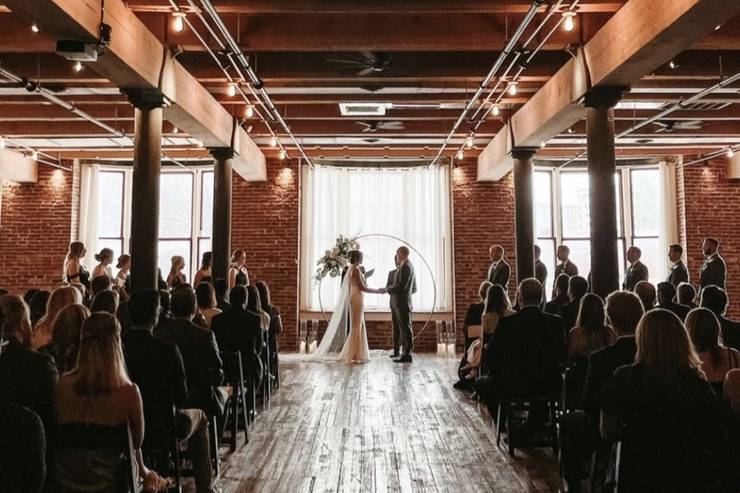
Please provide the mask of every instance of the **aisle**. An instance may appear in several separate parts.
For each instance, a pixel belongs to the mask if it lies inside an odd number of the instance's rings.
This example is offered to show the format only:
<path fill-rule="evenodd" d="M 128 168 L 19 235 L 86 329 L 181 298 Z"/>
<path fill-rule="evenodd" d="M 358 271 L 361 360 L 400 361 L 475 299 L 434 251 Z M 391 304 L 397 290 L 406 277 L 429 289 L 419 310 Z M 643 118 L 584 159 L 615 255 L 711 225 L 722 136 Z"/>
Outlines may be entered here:
<path fill-rule="evenodd" d="M 458 492 L 490 492 L 555 491 L 557 487 L 557 463 L 547 451 L 537 451 L 511 459 L 496 447 L 494 434 L 486 415 L 451 386 L 457 362 L 432 355 L 418 355 L 410 366 L 395 364 L 384 353 L 374 351 L 370 364 L 353 366 L 308 362 L 297 356 L 285 356 L 282 361 L 283 385 L 274 398 L 270 410 L 259 416 L 250 436 L 250 443 L 225 459 L 220 485 L 225 492 Z"/>

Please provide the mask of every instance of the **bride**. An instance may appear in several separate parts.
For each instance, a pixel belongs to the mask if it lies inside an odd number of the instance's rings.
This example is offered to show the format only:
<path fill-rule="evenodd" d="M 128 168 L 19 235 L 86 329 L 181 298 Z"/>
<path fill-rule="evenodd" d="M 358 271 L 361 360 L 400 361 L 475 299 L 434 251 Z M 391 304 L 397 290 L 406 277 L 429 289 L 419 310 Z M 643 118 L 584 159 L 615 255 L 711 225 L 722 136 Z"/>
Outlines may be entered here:
<path fill-rule="evenodd" d="M 348 256 L 350 265 L 342 280 L 340 296 L 326 331 L 319 346 L 313 354 L 312 358 L 323 358 L 330 357 L 330 354 L 340 352 L 336 359 L 349 363 L 363 363 L 369 361 L 369 350 L 364 315 L 364 293 L 383 293 L 384 289 L 376 289 L 370 288 L 366 285 L 364 275 L 360 268 L 362 261 L 362 253 L 358 250 L 351 250 Z M 349 334 L 345 336 L 345 328 L 349 324 Z"/>

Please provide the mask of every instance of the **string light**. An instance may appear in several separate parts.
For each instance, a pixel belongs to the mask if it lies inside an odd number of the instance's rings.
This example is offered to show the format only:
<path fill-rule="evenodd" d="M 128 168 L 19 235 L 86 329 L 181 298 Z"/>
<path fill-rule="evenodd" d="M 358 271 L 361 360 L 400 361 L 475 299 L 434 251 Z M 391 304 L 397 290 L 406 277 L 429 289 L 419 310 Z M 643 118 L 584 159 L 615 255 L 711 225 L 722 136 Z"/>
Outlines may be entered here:
<path fill-rule="evenodd" d="M 279 153 L 279 159 L 281 160 L 285 160 L 287 156 L 287 154 L 285 150 L 283 149 L 281 149 Z"/>
<path fill-rule="evenodd" d="M 40 30 L 37 24 L 35 23 L 34 22 L 31 26 L 31 31 L 34 33 L 39 33 L 40 31 Z"/>
<path fill-rule="evenodd" d="M 513 81 L 512 81 L 509 86 L 508 91 L 511 96 L 513 96 L 517 95 L 518 90 L 517 87 L 517 82 Z"/>
<path fill-rule="evenodd" d="M 270 147 L 274 147 L 273 148 L 277 146 L 277 140 L 276 136 L 272 136 L 270 140 Z"/>
<path fill-rule="evenodd" d="M 80 61 L 76 61 L 74 65 L 73 66 L 73 70 L 76 72 L 80 72 L 82 71 L 83 67 L 82 63 Z"/>
<path fill-rule="evenodd" d="M 574 30 L 575 26 L 575 21 L 576 13 L 571 11 L 563 12 L 562 16 L 564 17 L 563 27 L 566 31 L 570 32 Z"/>
<path fill-rule="evenodd" d="M 464 153 L 462 149 L 459 149 L 456 155 L 456 159 L 459 160 L 463 160 L 464 158 Z"/>
<path fill-rule="evenodd" d="M 470 135 L 466 138 L 465 145 L 467 149 L 471 149 L 472 148 L 474 143 L 472 134 Z"/>
<path fill-rule="evenodd" d="M 500 114 L 500 109 L 498 105 L 499 104 L 495 104 L 492 109 L 492 114 L 495 116 L 499 116 Z"/>
<path fill-rule="evenodd" d="M 254 109 L 253 105 L 249 104 L 246 106 L 245 115 L 248 118 L 252 118 L 254 115 Z"/>
<path fill-rule="evenodd" d="M 236 85 L 235 83 L 231 83 L 227 85 L 227 89 L 226 92 L 229 97 L 234 97 L 236 94 Z"/>
<path fill-rule="evenodd" d="M 175 32 L 182 32 L 184 29 L 184 19 L 186 14 L 182 12 L 175 12 L 172 14 L 173 18 L 172 27 Z"/>

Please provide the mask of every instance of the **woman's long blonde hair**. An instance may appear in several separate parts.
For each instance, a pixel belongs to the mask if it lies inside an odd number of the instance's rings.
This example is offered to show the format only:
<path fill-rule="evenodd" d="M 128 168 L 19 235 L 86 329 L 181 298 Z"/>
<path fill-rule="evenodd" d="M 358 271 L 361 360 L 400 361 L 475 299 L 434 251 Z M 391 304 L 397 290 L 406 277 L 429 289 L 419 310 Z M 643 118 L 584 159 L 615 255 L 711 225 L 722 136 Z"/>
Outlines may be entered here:
<path fill-rule="evenodd" d="M 177 255 L 171 257 L 171 269 L 167 279 L 174 278 L 178 274 L 180 269 L 183 267 L 185 262 L 184 257 Z"/>
<path fill-rule="evenodd" d="M 646 368 L 648 374 L 661 384 L 675 383 L 680 374 L 689 370 L 701 374 L 701 361 L 697 354 L 686 330 L 680 319 L 670 311 L 662 309 L 654 309 L 645 313 L 638 325 L 636 333 L 637 351 L 634 362 L 643 364 Z"/>
<path fill-rule="evenodd" d="M 0 324 L 2 324 L 2 334 L 5 339 L 13 337 L 22 345 L 29 348 L 31 344 L 31 326 L 29 310 L 26 304 L 20 296 L 7 294 L 0 297 Z"/>
<path fill-rule="evenodd" d="M 66 286 L 55 289 L 51 294 L 47 303 L 46 312 L 44 316 L 39 320 L 39 324 L 46 323 L 53 325 L 59 312 L 67 306 L 74 304 L 82 304 L 82 296 L 79 290 L 72 286 Z"/>
<path fill-rule="evenodd" d="M 76 380 L 75 389 L 78 395 L 91 397 L 106 394 L 125 385 L 132 384 L 127 374 L 120 338 L 120 326 L 115 316 L 101 311 L 90 315 L 83 324 L 81 331 L 80 349 L 76 367 L 73 371 Z"/>

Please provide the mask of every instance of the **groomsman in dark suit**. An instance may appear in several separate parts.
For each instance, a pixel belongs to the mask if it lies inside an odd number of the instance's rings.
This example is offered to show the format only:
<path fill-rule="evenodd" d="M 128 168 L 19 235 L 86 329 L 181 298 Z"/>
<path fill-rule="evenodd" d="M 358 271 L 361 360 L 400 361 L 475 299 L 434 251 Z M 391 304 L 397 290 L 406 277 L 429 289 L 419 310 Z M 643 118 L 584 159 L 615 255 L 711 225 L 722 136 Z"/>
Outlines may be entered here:
<path fill-rule="evenodd" d="M 578 275 L 578 267 L 573 263 L 569 259 L 570 250 L 568 246 L 564 245 L 558 245 L 556 253 L 557 260 L 561 262 L 557 265 L 554 274 L 556 280 L 560 274 L 565 274 L 571 277 Z M 552 298 L 556 298 L 557 294 L 553 286 Z"/>
<path fill-rule="evenodd" d="M 670 244 L 668 255 L 669 259 L 673 264 L 670 269 L 669 276 L 668 274 L 667 282 L 677 288 L 680 283 L 685 282 L 689 283 L 689 273 L 682 259 L 683 251 L 683 247 L 679 244 Z"/>
<path fill-rule="evenodd" d="M 633 291 L 637 283 L 641 281 L 647 281 L 649 277 L 648 268 L 640 261 L 641 255 L 641 251 L 637 246 L 632 246 L 627 249 L 626 255 L 627 259 L 630 264 L 626 270 L 623 285 L 623 290 Z"/>
<path fill-rule="evenodd" d="M 501 285 L 508 293 L 508 285 L 510 274 L 510 267 L 504 258 L 505 251 L 501 245 L 491 245 L 489 251 L 490 257 L 492 262 L 488 271 L 487 280 L 494 285 Z"/>
<path fill-rule="evenodd" d="M 393 358 L 398 358 L 400 355 L 400 337 L 401 331 L 400 322 L 396 314 L 397 313 L 393 306 L 391 306 L 393 333 L 393 351 L 390 357 Z M 386 290 L 391 289 L 394 284 L 398 270 L 398 256 L 395 254 L 394 259 L 396 269 L 389 271 L 386 286 Z M 393 298 L 391 298 L 392 302 Z"/>
<path fill-rule="evenodd" d="M 407 247 L 402 246 L 397 249 L 395 259 L 397 267 L 394 277 L 393 283 L 390 287 L 381 289 L 381 293 L 388 293 L 390 297 L 390 305 L 394 320 L 397 320 L 399 326 L 400 342 L 402 353 L 400 357 L 393 361 L 401 363 L 411 363 L 413 347 L 412 310 L 413 310 L 411 297 L 416 291 L 416 280 L 413 266 L 408 258 L 410 252 Z"/>
<path fill-rule="evenodd" d="M 541 253 L 541 249 L 538 245 L 534 245 L 535 269 L 535 278 L 541 283 L 543 287 L 546 286 L 546 280 L 548 275 L 548 271 L 546 266 L 540 259 Z"/>
<path fill-rule="evenodd" d="M 725 281 L 726 269 L 724 260 L 719 254 L 718 250 L 719 246 L 719 239 L 708 237 L 704 239 L 702 247 L 703 253 L 705 257 L 705 261 L 700 272 L 700 288 L 701 290 L 710 285 L 715 285 L 723 289 L 725 288 Z"/>

